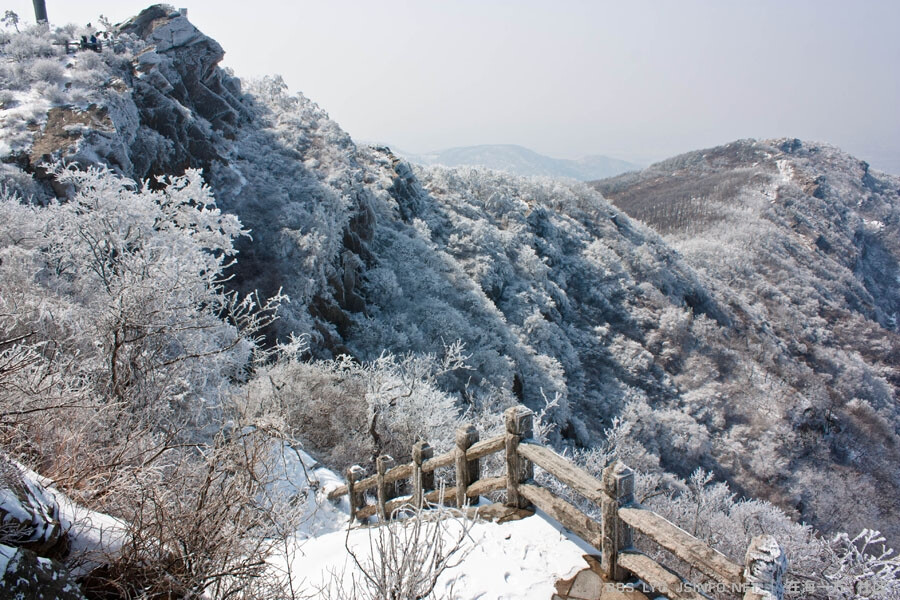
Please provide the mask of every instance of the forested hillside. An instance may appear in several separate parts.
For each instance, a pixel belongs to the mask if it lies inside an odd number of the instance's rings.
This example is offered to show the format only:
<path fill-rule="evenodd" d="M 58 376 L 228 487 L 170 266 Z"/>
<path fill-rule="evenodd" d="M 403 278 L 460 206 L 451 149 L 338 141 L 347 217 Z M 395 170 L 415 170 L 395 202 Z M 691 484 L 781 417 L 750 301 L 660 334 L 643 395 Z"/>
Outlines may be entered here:
<path fill-rule="evenodd" d="M 829 147 L 795 142 L 744 142 L 682 157 L 596 185 L 516 176 L 472 168 L 413 167 L 383 147 L 358 146 L 322 109 L 275 77 L 244 83 L 218 66 L 224 50 L 171 7 L 157 5 L 115 28 L 102 52 L 65 53 L 53 43 L 83 35 L 79 27 L 2 32 L 0 72 L 0 440 L 4 453 L 44 474 L 79 502 L 134 524 L 142 542 L 119 568 L 96 575 L 102 582 L 156 560 L 161 536 L 214 556 L 183 585 L 194 591 L 231 584 L 216 572 L 255 573 L 243 559 L 288 530 L 257 504 L 266 483 L 255 477 L 273 438 L 295 441 L 335 470 L 388 451 L 400 460 L 419 437 L 445 448 L 462 418 L 496 428 L 501 410 L 521 401 L 541 413 L 538 433 L 588 466 L 618 456 L 640 471 L 642 493 L 677 503 L 683 493 L 705 498 L 703 473 L 684 483 L 700 467 L 739 493 L 767 500 L 828 533 L 880 528 L 895 544 L 900 538 L 896 499 L 900 491 L 900 408 L 897 403 L 898 182 Z M 725 487 L 710 486 L 717 496 L 723 523 L 736 505 Z"/>
<path fill-rule="evenodd" d="M 900 358 L 897 329 L 900 222 L 900 178 L 869 170 L 868 165 L 830 146 L 791 140 L 745 141 L 680 156 L 636 173 L 598 182 L 594 186 L 621 209 L 659 231 L 670 246 L 709 283 L 714 299 L 729 304 L 740 339 L 732 343 L 735 352 L 754 361 L 751 370 L 731 379 L 745 390 L 728 393 L 729 402 L 751 395 L 764 411 L 761 421 L 772 444 L 770 485 L 791 492 L 783 497 L 804 516 L 830 528 L 857 518 L 830 507 L 849 506 L 864 519 L 887 517 L 895 536 L 897 524 L 891 515 L 900 479 L 898 436 L 898 369 Z"/>

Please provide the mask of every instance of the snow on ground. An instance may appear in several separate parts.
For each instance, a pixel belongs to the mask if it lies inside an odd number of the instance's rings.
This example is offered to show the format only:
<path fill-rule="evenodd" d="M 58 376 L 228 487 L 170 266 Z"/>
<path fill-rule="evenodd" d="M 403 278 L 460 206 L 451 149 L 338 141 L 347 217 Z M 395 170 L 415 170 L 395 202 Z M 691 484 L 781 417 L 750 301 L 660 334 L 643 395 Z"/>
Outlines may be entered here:
<path fill-rule="evenodd" d="M 457 569 L 446 572 L 439 582 L 438 591 L 449 592 L 451 587 L 459 598 L 488 600 L 501 599 L 550 598 L 555 591 L 554 585 L 558 580 L 570 577 L 587 566 L 581 555 L 595 550 L 580 547 L 557 523 L 539 511 L 533 517 L 501 524 L 482 522 L 476 525 L 471 532 L 474 543 L 472 551 Z"/>
<path fill-rule="evenodd" d="M 128 524 L 112 516 L 79 506 L 64 494 L 53 488 L 48 488 L 60 505 L 60 521 L 64 531 L 68 533 L 70 544 L 70 570 L 73 575 L 80 576 L 105 563 L 110 556 L 115 556 L 129 539 Z"/>
<path fill-rule="evenodd" d="M 580 540 L 570 538 L 557 523 L 539 511 L 535 516 L 500 524 L 478 520 L 472 527 L 464 545 L 468 552 L 459 566 L 444 572 L 435 588 L 435 598 L 452 597 L 461 599 L 502 600 L 551 597 L 555 590 L 554 585 L 558 580 L 570 577 L 587 566 L 581 555 L 595 551 L 581 545 Z M 296 585 L 309 592 L 314 592 L 327 585 L 333 574 L 338 574 L 346 582 L 355 571 L 354 562 L 346 550 L 345 543 L 356 552 L 361 562 L 366 562 L 371 550 L 370 540 L 377 536 L 377 529 L 372 527 L 356 527 L 346 534 L 347 515 L 344 515 L 340 530 L 296 541 L 290 561 L 282 557 L 272 563 L 280 570 L 289 567 Z M 462 525 L 457 521 L 449 524 L 444 538 L 450 542 Z"/>
<path fill-rule="evenodd" d="M 310 455 L 287 441 L 274 443 L 266 477 L 271 482 L 266 488 L 267 501 L 274 506 L 286 502 L 295 507 L 301 507 L 300 526 L 296 533 L 298 539 L 304 539 L 344 529 L 349 513 L 349 502 L 345 495 L 338 504 L 326 500 L 327 493 L 345 483 L 343 479 L 332 471 L 323 467 Z"/>
<path fill-rule="evenodd" d="M 533 598 L 550 598 L 555 590 L 554 585 L 558 580 L 570 577 L 587 566 L 581 555 L 597 552 L 538 510 L 534 516 L 501 524 L 479 520 L 473 524 L 463 545 L 469 551 L 458 566 L 443 573 L 435 589 L 435 597 L 488 600 L 507 600 Z M 276 453 L 278 468 L 270 474 L 277 481 L 273 490 L 281 494 L 302 493 L 305 497 L 305 519 L 289 547 L 289 555 L 277 557 L 270 562 L 280 572 L 290 572 L 296 586 L 311 594 L 324 587 L 335 573 L 347 582 L 356 569 L 344 543 L 354 550 L 361 562 L 367 562 L 378 528 L 354 526 L 348 537 L 349 505 L 345 495 L 338 504 L 326 500 L 327 492 L 344 483 L 340 476 L 321 466 L 304 451 L 285 444 Z M 463 524 L 457 520 L 451 520 L 446 528 L 444 539 L 451 545 Z"/>
<path fill-rule="evenodd" d="M 22 483 L 29 492 L 29 498 L 39 499 L 41 505 L 53 508 L 53 514 L 45 513 L 43 522 L 48 524 L 58 520 L 62 532 L 69 537 L 70 569 L 74 575 L 84 574 L 94 567 L 104 562 L 107 557 L 116 554 L 128 538 L 128 525 L 122 521 L 106 514 L 81 507 L 54 487 L 51 481 L 15 461 L 9 461 L 21 472 Z M 17 506 L 13 494 L 8 490 L 0 490 L 0 509 L 24 522 L 29 514 L 36 514 L 40 508 L 37 503 L 32 503 L 30 507 Z"/>
<path fill-rule="evenodd" d="M 539 511 L 534 516 L 501 524 L 478 520 L 473 523 L 463 543 L 466 554 L 459 565 L 442 573 L 435 590 L 435 597 L 485 600 L 551 598 L 557 580 L 571 577 L 586 566 L 581 555 L 594 551 Z M 356 572 L 354 563 L 344 544 L 352 548 L 363 563 L 368 562 L 378 527 L 353 527 L 348 534 L 349 506 L 345 496 L 337 503 L 326 500 L 327 492 L 344 483 L 341 478 L 301 450 L 286 442 L 278 442 L 273 447 L 273 459 L 270 463 L 268 494 L 271 501 L 288 501 L 302 509 L 303 521 L 288 548 L 288 555 L 271 559 L 272 568 L 284 573 L 288 567 L 297 587 L 312 595 L 325 586 L 334 574 L 339 574 L 345 582 Z M 16 464 L 30 489 L 40 497 L 46 497 L 46 504 L 58 506 L 58 517 L 63 530 L 69 534 L 73 552 L 80 557 L 73 566 L 76 573 L 83 573 L 117 551 L 127 540 L 127 524 L 115 518 L 80 507 L 52 487 L 51 483 L 23 466 Z M 451 546 L 464 528 L 463 520 L 451 518 L 444 521 L 444 539 Z M 11 514 L 25 513 L 25 509 L 4 496 L 3 507 Z M 0 547 L 0 563 L 6 563 L 11 556 L 5 547 Z"/>

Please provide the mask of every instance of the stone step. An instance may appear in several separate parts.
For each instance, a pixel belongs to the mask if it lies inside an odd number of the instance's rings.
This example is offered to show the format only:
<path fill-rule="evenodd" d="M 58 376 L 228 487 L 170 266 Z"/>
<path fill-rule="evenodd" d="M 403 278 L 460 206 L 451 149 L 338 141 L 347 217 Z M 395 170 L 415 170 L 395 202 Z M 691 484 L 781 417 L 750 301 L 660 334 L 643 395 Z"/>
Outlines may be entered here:
<path fill-rule="evenodd" d="M 591 555 L 583 555 L 588 567 L 580 571 L 570 579 L 558 581 L 556 587 L 557 593 L 552 596 L 552 600 L 649 600 L 647 596 L 637 591 L 625 591 L 618 589 L 615 583 L 607 581 L 601 574 L 599 567 L 599 558 Z"/>

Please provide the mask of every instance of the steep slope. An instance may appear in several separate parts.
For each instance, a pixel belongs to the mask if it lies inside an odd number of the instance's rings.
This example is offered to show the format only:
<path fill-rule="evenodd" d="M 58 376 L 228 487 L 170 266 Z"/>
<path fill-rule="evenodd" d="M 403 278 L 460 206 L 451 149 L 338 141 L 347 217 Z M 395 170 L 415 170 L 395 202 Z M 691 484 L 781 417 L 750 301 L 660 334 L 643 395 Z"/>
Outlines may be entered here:
<path fill-rule="evenodd" d="M 846 503 L 875 521 L 879 505 L 883 515 L 891 515 L 900 483 L 900 405 L 898 401 L 900 342 L 897 332 L 897 312 L 900 307 L 900 242 L 900 178 L 871 171 L 867 165 L 830 146 L 790 140 L 745 141 L 677 157 L 636 173 L 598 182 L 594 185 L 624 211 L 657 229 L 688 263 L 709 278 L 715 299 L 731 304 L 743 327 L 754 332 L 746 341 L 746 351 L 764 358 L 770 369 L 749 373 L 746 385 L 757 388 L 762 378 L 775 377 L 779 380 L 777 396 L 765 402 L 775 414 L 760 424 L 782 423 L 777 452 L 782 471 L 796 492 L 792 501 L 803 516 L 833 528 L 849 517 L 828 507 Z M 896 518 L 889 517 L 892 535 L 898 534 Z M 850 516 L 849 523 L 858 524 L 864 519 Z"/>
<path fill-rule="evenodd" d="M 857 264 L 826 280 L 831 266 L 808 257 L 801 263 L 822 276 L 809 290 L 828 311 L 843 297 L 855 318 L 833 332 L 825 329 L 827 312 L 810 321 L 771 320 L 767 311 L 807 310 L 804 292 L 788 296 L 795 279 L 785 274 L 780 289 L 761 279 L 727 287 L 726 268 L 695 257 L 720 252 L 714 239 L 691 255 L 682 241 L 669 237 L 680 253 L 653 231 L 630 218 L 585 184 L 516 177 L 478 169 L 413 168 L 384 148 L 359 147 L 320 108 L 276 79 L 243 84 L 217 66 L 223 50 L 170 7 L 154 6 L 122 26 L 106 51 L 60 57 L 51 45 L 14 46 L 23 65 L 42 65 L 32 81 L 4 62 L 0 74 L 12 92 L 3 102 L 3 182 L 40 200 L 68 192 L 45 171 L 49 161 L 105 165 L 133 179 L 179 174 L 189 167 L 200 167 L 220 206 L 239 217 L 253 237 L 242 239 L 230 286 L 268 296 L 282 289 L 290 297 L 269 335 L 309 334 L 312 355 L 325 358 L 347 352 L 358 359 L 376 359 L 382 352 L 436 354 L 455 339 L 464 342 L 470 369 L 445 375 L 440 382 L 471 415 L 497 411 L 518 400 L 537 408 L 554 399 L 555 444 L 596 446 L 618 416 L 613 436 L 624 459 L 647 472 L 673 471 L 684 476 L 700 465 L 731 481 L 736 489 L 771 499 L 828 528 L 874 526 L 896 531 L 893 496 L 900 483 L 874 449 L 879 444 L 897 452 L 892 301 L 876 300 L 892 288 L 873 273 L 894 254 L 880 234 L 860 232 L 866 249 L 853 260 L 830 229 L 842 221 L 828 206 L 792 204 L 795 218 L 822 229 L 836 264 Z M 871 175 L 871 215 L 892 228 L 888 183 Z M 758 185 L 761 205 L 776 197 L 778 188 L 763 184 L 782 176 L 777 161 L 746 188 Z M 775 237 L 758 251 L 767 278 L 783 267 Z M 820 351 L 802 336 L 808 323 L 819 336 L 840 338 Z M 821 493 L 823 480 L 842 482 L 834 498 Z M 821 164 L 822 171 L 846 168 L 836 153 L 834 165 Z M 845 500 L 853 493 L 867 502 L 863 508 Z M 807 357 L 821 354 L 822 374 Z M 777 243 L 806 247 L 792 238 Z M 840 455 L 852 448 L 862 459 Z M 846 405 L 830 403 L 841 393 Z M 797 299 L 796 310 L 783 298 Z"/>
<path fill-rule="evenodd" d="M 32 32 L 26 44 L 12 40 L 5 49 L 19 53 L 20 66 L 5 65 L 0 76 L 9 92 L 2 117 L 6 172 L 24 192 L 42 198 L 67 194 L 46 177 L 44 165 L 57 161 L 80 165 L 103 164 L 134 180 L 150 179 L 150 186 L 156 186 L 155 177 L 181 174 L 188 168 L 201 168 L 221 207 L 239 215 L 254 237 L 243 239 L 232 285 L 245 292 L 256 290 L 269 297 L 280 289 L 292 299 L 273 334 L 310 333 L 323 351 L 340 350 L 341 311 L 362 309 L 348 278 L 343 277 L 342 254 L 346 244 L 359 250 L 359 240 L 370 236 L 369 199 L 351 139 L 314 104 L 301 96 L 288 96 L 285 84 L 276 78 L 260 81 L 243 90 L 240 81 L 217 66 L 225 51 L 171 7 L 157 4 L 119 27 L 103 53 L 83 52 L 63 57 L 51 42 L 78 34 L 65 30 L 42 36 Z M 17 177 L 23 170 L 45 184 L 42 188 Z"/>
<path fill-rule="evenodd" d="M 45 94 L 6 159 L 24 171 L 44 178 L 42 164 L 55 159 L 77 164 L 105 164 L 135 179 L 182 172 L 185 167 L 202 168 L 220 206 L 238 215 L 253 237 L 243 240 L 232 286 L 270 296 L 281 287 L 290 298 L 272 335 L 310 334 L 313 352 L 321 357 L 352 350 L 359 357 L 376 356 L 385 348 L 401 352 L 440 352 L 443 343 L 461 339 L 470 351 L 472 372 L 447 385 L 510 403 L 516 395 L 536 406 L 560 392 L 560 422 L 585 444 L 592 437 L 565 406 L 569 394 L 592 413 L 590 429 L 597 434 L 605 417 L 626 395 L 619 380 L 632 377 L 593 329 L 609 320 L 620 342 L 643 335 L 634 313 L 646 306 L 703 305 L 707 296 L 690 274 L 671 266 L 671 254 L 650 231 L 637 229 L 593 192 L 577 184 L 526 181 L 481 171 L 419 173 L 434 182 L 435 193 L 429 192 L 409 166 L 383 149 L 358 148 L 323 111 L 302 96 L 289 96 L 281 80 L 269 79 L 244 85 L 216 66 L 223 50 L 170 7 L 154 6 L 120 26 L 111 51 L 62 57 L 53 99 Z M 634 291 L 645 267 L 660 273 L 653 298 L 643 298 Z M 36 188 L 7 167 L 9 181 L 38 195 L 65 194 L 44 177 L 45 188 Z M 607 366 L 621 375 L 603 377 L 611 389 L 600 402 L 594 381 Z M 101 115 L 75 129 L 52 116 L 58 112 L 72 121 L 94 114 Z M 580 342 L 557 337 L 555 327 L 568 327 Z M 591 266 L 594 256 L 604 256 L 608 267 Z M 17 126 L 13 113 L 3 121 L 8 130 Z M 586 276 L 574 279 L 568 269 Z"/>
<path fill-rule="evenodd" d="M 558 159 L 545 156 L 523 147 L 515 145 L 489 144 L 485 145 L 450 148 L 437 152 L 420 155 L 401 153 L 402 157 L 416 164 L 427 165 L 482 167 L 522 176 L 541 176 L 571 178 L 584 181 L 613 176 L 624 172 L 638 169 L 637 165 L 621 160 L 599 155 L 584 157 L 576 160 Z"/>
<path fill-rule="evenodd" d="M 352 334 L 354 350 L 365 357 L 385 347 L 398 352 L 413 349 L 436 352 L 441 339 L 462 339 L 471 355 L 472 372 L 463 374 L 470 400 L 477 401 L 479 393 L 513 395 L 535 407 L 558 392 L 560 405 L 555 416 L 567 436 L 586 444 L 597 439 L 609 417 L 620 411 L 631 394 L 646 391 L 666 395 L 665 372 L 640 350 L 649 325 L 661 311 L 669 310 L 686 315 L 692 305 L 699 314 L 726 322 L 728 317 L 712 302 L 700 283 L 651 232 L 637 227 L 584 186 L 550 181 L 525 180 L 489 171 L 435 169 L 411 172 L 392 156 L 372 150 L 371 159 L 406 175 L 390 185 L 403 193 L 383 197 L 371 250 L 378 256 L 377 267 L 366 272 L 363 286 L 369 314 L 357 316 Z"/>

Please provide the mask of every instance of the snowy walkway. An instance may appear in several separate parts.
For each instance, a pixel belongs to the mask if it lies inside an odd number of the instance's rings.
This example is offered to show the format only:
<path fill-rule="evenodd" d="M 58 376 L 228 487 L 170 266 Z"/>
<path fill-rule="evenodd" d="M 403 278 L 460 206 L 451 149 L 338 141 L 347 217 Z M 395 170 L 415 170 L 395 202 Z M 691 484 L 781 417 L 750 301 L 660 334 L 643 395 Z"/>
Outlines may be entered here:
<path fill-rule="evenodd" d="M 585 567 L 584 555 L 595 551 L 569 535 L 554 521 L 539 511 L 535 516 L 503 523 L 480 521 L 473 525 L 466 543 L 469 552 L 459 566 L 445 572 L 438 581 L 435 592 L 437 597 L 453 592 L 453 596 L 464 599 L 497 600 L 551 599 L 557 591 L 556 582 L 573 577 Z M 333 573 L 350 574 L 354 565 L 345 548 L 346 529 L 317 536 L 299 543 L 291 564 L 292 572 L 299 574 L 304 588 L 313 591 L 326 584 Z M 349 538 L 349 546 L 364 555 L 369 547 L 369 536 L 375 529 L 361 527 L 351 530 Z"/>

